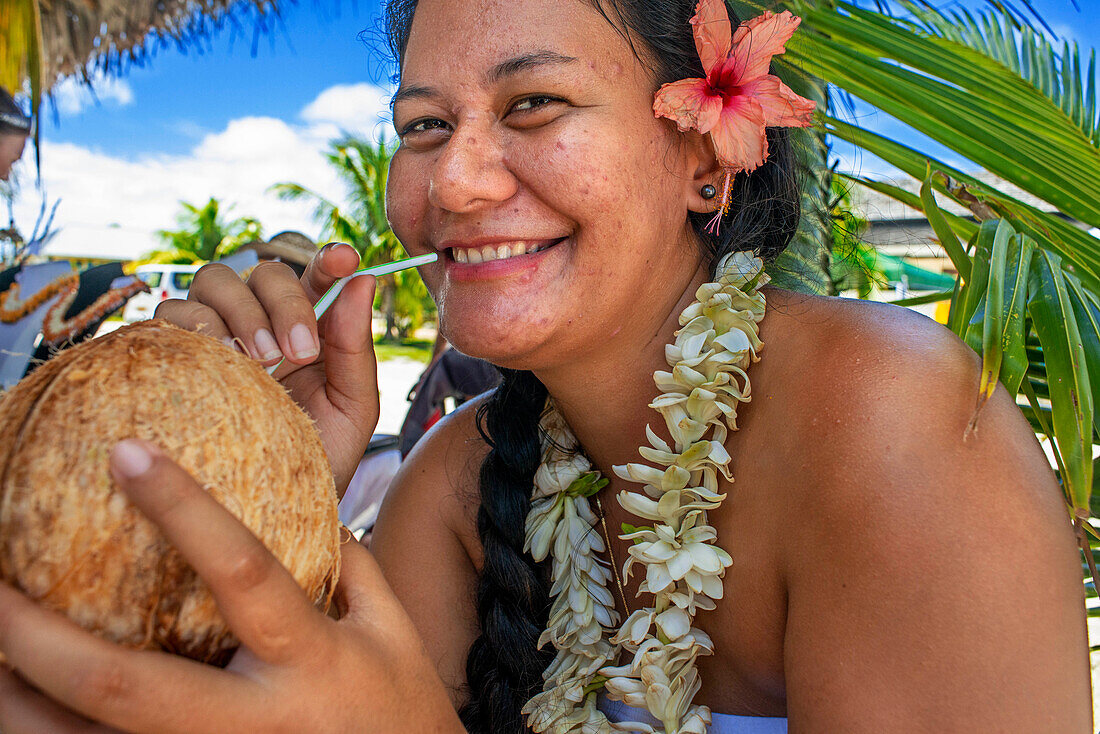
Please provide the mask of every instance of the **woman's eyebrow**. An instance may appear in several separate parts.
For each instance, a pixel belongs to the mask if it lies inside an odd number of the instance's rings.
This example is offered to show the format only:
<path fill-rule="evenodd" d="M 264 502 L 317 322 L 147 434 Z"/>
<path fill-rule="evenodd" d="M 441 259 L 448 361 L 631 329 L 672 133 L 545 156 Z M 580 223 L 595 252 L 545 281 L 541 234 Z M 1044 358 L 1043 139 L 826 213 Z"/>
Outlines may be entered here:
<path fill-rule="evenodd" d="M 509 59 L 493 67 L 487 75 L 487 80 L 491 83 L 496 83 L 509 76 L 541 66 L 548 65 L 565 65 L 577 62 L 577 58 L 564 55 L 554 51 L 546 50 L 538 50 Z"/>
<path fill-rule="evenodd" d="M 566 65 L 578 62 L 577 58 L 564 55 L 554 51 L 546 50 L 539 50 L 511 58 L 493 67 L 486 75 L 486 79 L 490 84 L 497 83 L 506 78 L 521 72 L 548 65 Z M 440 92 L 432 87 L 417 85 L 401 86 L 395 94 L 390 103 L 391 110 L 397 102 L 404 100 L 429 98 L 439 96 Z"/>

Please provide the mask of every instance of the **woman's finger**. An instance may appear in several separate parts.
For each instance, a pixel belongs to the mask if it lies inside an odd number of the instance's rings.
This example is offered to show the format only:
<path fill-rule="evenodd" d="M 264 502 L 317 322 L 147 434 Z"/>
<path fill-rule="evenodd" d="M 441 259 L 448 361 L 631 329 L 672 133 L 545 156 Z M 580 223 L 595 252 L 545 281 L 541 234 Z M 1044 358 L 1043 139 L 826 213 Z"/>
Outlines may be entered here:
<path fill-rule="evenodd" d="M 0 668 L 0 731 L 4 734 L 40 734 L 44 732 L 51 734 L 117 734 L 117 730 L 88 721 L 52 701 L 22 681 L 11 671 Z"/>
<path fill-rule="evenodd" d="M 341 545 L 341 574 L 335 593 L 341 606 L 341 623 L 363 628 L 378 627 L 381 622 L 392 632 L 399 625 L 415 638 L 415 633 L 407 614 L 386 580 L 373 555 L 344 528 L 342 535 L 344 541 Z"/>
<path fill-rule="evenodd" d="M 230 731 L 232 725 L 248 724 L 234 720 L 238 710 L 259 710 L 259 688 L 246 678 L 166 653 L 128 650 L 92 635 L 57 613 L 44 609 L 5 584 L 0 584 L 0 649 L 19 673 L 47 696 L 90 719 L 128 731 L 155 734 L 194 732 L 193 709 L 199 705 L 216 724 L 216 731 Z"/>
<path fill-rule="evenodd" d="M 307 364 L 315 360 L 320 352 L 320 345 L 312 302 L 308 299 L 300 281 L 291 268 L 283 263 L 271 262 L 258 265 L 247 282 L 269 320 L 281 353 L 288 361 L 298 364 Z"/>
<path fill-rule="evenodd" d="M 370 276 L 359 276 L 348 283 L 327 314 L 323 322 L 325 341 L 325 381 L 328 400 L 341 412 L 352 417 L 365 432 L 368 440 L 378 418 L 377 368 L 372 333 L 372 310 L 375 291 L 376 279 Z"/>
<path fill-rule="evenodd" d="M 204 266 L 197 274 L 188 292 L 188 301 L 206 306 L 219 316 L 234 339 L 244 345 L 245 352 L 266 365 L 276 362 L 283 356 L 273 332 L 269 317 L 251 289 L 234 270 L 221 263 L 211 263 Z M 265 264 L 260 264 L 253 272 L 265 270 Z"/>
<path fill-rule="evenodd" d="M 371 593 L 386 583 L 376 562 L 367 549 L 345 528 L 341 528 L 341 573 L 334 595 L 337 604 L 340 610 L 340 619 L 357 626 L 370 619 L 372 615 L 372 599 L 378 595 Z"/>
<path fill-rule="evenodd" d="M 227 623 L 246 647 L 260 659 L 273 663 L 322 653 L 326 630 L 323 620 L 290 574 L 255 535 L 154 444 L 128 439 L 117 444 L 111 456 L 111 472 L 116 482 L 139 510 L 158 526 L 172 544 L 209 586 Z"/>
<path fill-rule="evenodd" d="M 360 254 L 350 245 L 343 243 L 330 243 L 320 250 L 307 266 L 302 278 L 301 282 L 311 303 L 316 303 L 337 280 L 352 274 L 360 265 Z"/>
<path fill-rule="evenodd" d="M 234 343 L 230 329 L 216 312 L 209 307 L 196 302 L 177 299 L 169 299 L 160 303 L 155 310 L 154 318 L 164 319 L 184 329 L 208 335 L 221 340 L 230 346 Z M 236 349 L 241 349 L 240 345 L 236 345 Z"/>

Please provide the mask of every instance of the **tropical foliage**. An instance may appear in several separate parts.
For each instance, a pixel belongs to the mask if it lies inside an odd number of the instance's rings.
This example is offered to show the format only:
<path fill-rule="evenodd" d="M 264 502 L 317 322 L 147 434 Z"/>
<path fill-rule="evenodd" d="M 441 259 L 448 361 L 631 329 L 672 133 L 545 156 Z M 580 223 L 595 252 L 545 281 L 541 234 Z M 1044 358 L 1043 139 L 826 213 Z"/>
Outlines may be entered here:
<path fill-rule="evenodd" d="M 323 228 L 321 239 L 350 243 L 360 253 L 362 266 L 367 267 L 407 257 L 405 250 L 390 228 L 385 213 L 385 190 L 389 166 L 395 148 L 384 140 L 374 142 L 346 135 L 331 143 L 327 158 L 346 186 L 346 203 L 341 204 L 298 184 L 284 183 L 275 185 L 272 190 L 283 199 L 313 202 L 315 219 Z M 380 277 L 376 307 L 383 313 L 386 323 L 385 339 L 393 341 L 405 338 L 435 314 L 435 306 L 416 269 Z"/>
<path fill-rule="evenodd" d="M 919 195 L 887 183 L 854 176 L 840 176 L 847 183 L 870 187 L 924 213 L 959 275 L 953 288 L 917 301 L 950 300 L 949 327 L 982 355 L 982 372 L 971 427 L 980 421 L 982 407 L 999 380 L 1017 400 L 1036 432 L 1049 439 L 1066 499 L 1089 565 L 1096 540 L 1089 521 L 1093 482 L 1093 454 L 1100 432 L 1100 241 L 1087 231 L 1100 225 L 1100 143 L 1094 54 L 1083 65 L 1080 48 L 1067 42 L 1056 46 L 1010 9 L 993 2 L 984 12 L 942 12 L 925 3 L 898 1 L 899 16 L 840 0 L 790 0 L 785 5 L 804 18 L 803 31 L 792 41 L 782 62 L 788 76 L 823 80 L 917 130 L 968 161 L 969 174 L 929 154 L 840 119 L 829 105 L 819 114 L 820 130 L 881 158 L 924 184 Z M 972 175 L 979 168 L 1051 205 L 1053 213 L 1039 209 Z M 950 215 L 940 207 L 947 200 L 968 209 L 971 216 Z"/>
<path fill-rule="evenodd" d="M 177 230 L 160 230 L 156 234 L 165 244 L 165 249 L 150 252 L 143 258 L 142 262 L 182 264 L 201 264 L 229 255 L 245 244 L 263 238 L 262 226 L 256 219 L 249 217 L 227 218 L 232 206 L 226 207 L 217 199 L 213 197 L 201 207 L 181 201 L 183 212 L 178 216 Z"/>
<path fill-rule="evenodd" d="M 42 74 L 43 50 L 41 20 L 36 0 L 6 0 L 0 3 L 0 87 L 13 94 L 22 89 L 24 80 L 29 80 L 32 113 L 38 114 L 43 93 Z M 35 125 L 35 146 L 37 151 L 39 138 L 38 125 Z"/>

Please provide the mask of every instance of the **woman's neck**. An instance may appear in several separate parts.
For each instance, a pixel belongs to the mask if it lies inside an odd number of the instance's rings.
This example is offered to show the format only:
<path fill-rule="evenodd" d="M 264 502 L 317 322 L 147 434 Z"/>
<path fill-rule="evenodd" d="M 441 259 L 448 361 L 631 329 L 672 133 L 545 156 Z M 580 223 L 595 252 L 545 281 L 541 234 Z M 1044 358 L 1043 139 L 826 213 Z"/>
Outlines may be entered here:
<path fill-rule="evenodd" d="M 671 440 L 659 415 L 648 406 L 658 394 L 653 379 L 654 370 L 668 370 L 664 346 L 672 341 L 680 313 L 694 301 L 697 288 L 708 279 L 704 268 L 699 268 L 684 284 L 679 296 L 664 302 L 646 302 L 639 298 L 639 318 L 615 333 L 602 348 L 595 351 L 590 358 L 535 372 L 544 385 L 593 464 L 610 477 L 612 466 L 638 460 L 637 447 L 648 444 L 645 433 L 647 422 L 660 437 Z"/>

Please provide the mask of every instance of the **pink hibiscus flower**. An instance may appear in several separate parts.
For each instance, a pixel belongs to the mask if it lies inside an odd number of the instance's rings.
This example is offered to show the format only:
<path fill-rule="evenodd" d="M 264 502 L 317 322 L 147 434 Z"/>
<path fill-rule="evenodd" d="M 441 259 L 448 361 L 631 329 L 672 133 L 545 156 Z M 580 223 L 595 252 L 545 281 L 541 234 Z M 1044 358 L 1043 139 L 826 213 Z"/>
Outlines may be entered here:
<path fill-rule="evenodd" d="M 654 109 L 656 116 L 674 120 L 681 131 L 692 129 L 710 135 L 719 161 L 727 173 L 720 209 L 714 227 L 728 207 L 730 177 L 738 172 L 755 170 L 768 156 L 765 127 L 805 127 L 811 125 L 815 103 L 796 94 L 777 77 L 768 73 L 772 57 L 785 52 L 785 45 L 802 21 L 788 11 L 776 14 L 769 11 L 732 29 L 724 0 L 701 0 L 691 21 L 696 45 L 707 78 L 687 79 L 661 86 L 655 98 Z"/>
<path fill-rule="evenodd" d="M 811 125 L 815 103 L 796 94 L 775 76 L 768 73 L 772 57 L 785 52 L 785 45 L 802 21 L 787 11 L 777 14 L 769 12 L 742 24 L 733 33 L 724 0 L 700 0 L 691 22 L 706 78 L 687 79 L 662 86 L 656 95 L 654 110 L 657 116 L 673 119 L 681 130 L 695 129 L 704 134 L 710 133 L 721 164 L 737 172 L 755 170 L 767 157 L 766 127 L 803 127 Z"/>

